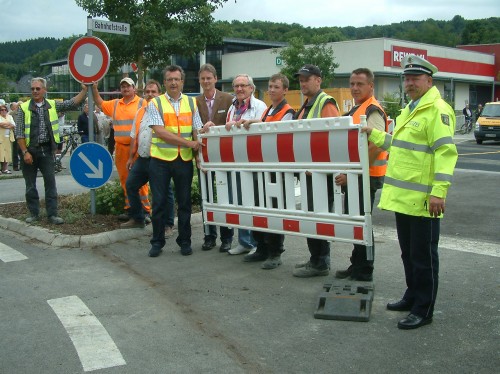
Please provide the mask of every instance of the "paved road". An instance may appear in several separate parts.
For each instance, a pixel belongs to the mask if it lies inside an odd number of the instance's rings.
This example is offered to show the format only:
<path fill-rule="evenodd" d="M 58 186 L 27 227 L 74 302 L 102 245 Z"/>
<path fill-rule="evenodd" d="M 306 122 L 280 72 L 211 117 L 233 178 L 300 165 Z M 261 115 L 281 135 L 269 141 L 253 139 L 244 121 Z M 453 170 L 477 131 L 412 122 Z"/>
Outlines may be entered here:
<path fill-rule="evenodd" d="M 291 276 L 294 264 L 307 258 L 305 239 L 289 236 L 285 241 L 284 264 L 276 270 L 264 271 L 256 264 L 242 263 L 241 257 L 200 250 L 203 234 L 201 225 L 193 225 L 193 256 L 181 257 L 173 238 L 168 240 L 163 254 L 155 260 L 146 256 L 149 245 L 149 231 L 137 238 L 93 249 L 55 249 L 7 232 L 0 232 L 0 345 L 0 373 L 52 374 L 80 373 L 97 370 L 101 373 L 384 373 L 488 373 L 497 372 L 500 364 L 498 293 L 500 259 L 498 221 L 500 173 L 488 171 L 457 170 L 454 184 L 448 198 L 440 245 L 440 287 L 433 324 L 415 331 L 399 331 L 395 324 L 405 314 L 386 311 L 385 304 L 400 297 L 404 289 L 404 280 L 392 214 L 375 209 L 374 216 L 376 244 L 375 292 L 370 321 L 366 323 L 315 319 L 313 315 L 323 283 L 331 278 L 299 279 Z M 333 243 L 332 271 L 347 267 L 350 245 Z"/>

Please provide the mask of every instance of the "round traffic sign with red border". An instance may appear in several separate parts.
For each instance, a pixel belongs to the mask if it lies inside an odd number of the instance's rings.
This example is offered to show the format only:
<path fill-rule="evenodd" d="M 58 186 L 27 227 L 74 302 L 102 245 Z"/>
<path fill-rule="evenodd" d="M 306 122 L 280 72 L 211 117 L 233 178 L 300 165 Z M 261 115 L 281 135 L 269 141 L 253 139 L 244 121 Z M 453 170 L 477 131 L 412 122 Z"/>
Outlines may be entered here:
<path fill-rule="evenodd" d="M 68 57 L 69 70 L 72 76 L 78 81 L 85 84 L 90 84 L 103 78 L 109 69 L 110 61 L 110 56 L 109 51 L 105 43 L 99 38 L 91 36 L 85 36 L 74 42 L 70 49 Z"/>

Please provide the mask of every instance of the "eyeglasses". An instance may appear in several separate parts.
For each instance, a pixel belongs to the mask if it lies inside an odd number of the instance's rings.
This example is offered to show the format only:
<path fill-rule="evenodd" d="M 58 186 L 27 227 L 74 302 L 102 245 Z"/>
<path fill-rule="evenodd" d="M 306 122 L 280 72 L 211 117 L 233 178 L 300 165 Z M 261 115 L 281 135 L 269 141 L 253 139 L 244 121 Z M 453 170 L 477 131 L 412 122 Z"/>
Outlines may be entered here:
<path fill-rule="evenodd" d="M 31 91 L 38 91 L 42 90 L 42 87 L 31 87 Z"/>
<path fill-rule="evenodd" d="M 183 80 L 180 78 L 166 78 L 168 79 L 164 79 L 168 82 L 178 82 Z"/>
<path fill-rule="evenodd" d="M 250 84 L 236 84 L 238 85 L 233 85 L 234 90 L 235 89 L 242 88 L 250 86 Z"/>
<path fill-rule="evenodd" d="M 1 111 L 6 111 L 8 110 L 3 108 L 1 109 L 0 110 Z"/>

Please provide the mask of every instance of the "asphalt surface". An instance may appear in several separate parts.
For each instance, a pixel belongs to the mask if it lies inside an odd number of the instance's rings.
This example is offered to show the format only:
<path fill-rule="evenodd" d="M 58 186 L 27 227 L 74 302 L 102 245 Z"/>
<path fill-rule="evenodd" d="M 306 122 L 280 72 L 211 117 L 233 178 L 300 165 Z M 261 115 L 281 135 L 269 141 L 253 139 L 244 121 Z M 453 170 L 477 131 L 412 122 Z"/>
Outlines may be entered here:
<path fill-rule="evenodd" d="M 193 256 L 182 257 L 173 237 L 169 239 L 163 253 L 157 258 L 148 258 L 150 228 L 127 230 L 92 237 L 64 238 L 42 229 L 0 218 L 0 226 L 9 231 L 8 244 L 14 247 L 19 240 L 34 245 L 25 251 L 39 261 L 35 264 L 23 261 L 20 268 L 1 266 L 5 289 L 14 290 L 19 273 L 29 274 L 29 284 L 34 286 L 26 295 L 4 299 L 1 313 L 16 322 L 21 317 L 16 314 L 17 308 L 31 306 L 30 301 L 44 303 L 48 295 L 56 295 L 64 283 L 85 296 L 84 300 L 103 321 L 125 359 L 126 365 L 98 371 L 108 373 L 464 373 L 496 373 L 500 364 L 500 310 L 499 297 L 500 235 L 498 229 L 498 196 L 500 173 L 473 173 L 469 171 L 457 171 L 447 204 L 447 212 L 442 224 L 440 247 L 440 284 L 433 324 L 413 331 L 398 330 L 395 325 L 406 313 L 386 311 L 387 302 L 399 299 L 404 291 L 404 277 L 392 214 L 375 209 L 373 214 L 376 250 L 374 281 L 375 292 L 369 322 L 315 319 L 313 315 L 324 283 L 332 281 L 334 271 L 348 267 L 351 246 L 343 243 L 332 243 L 332 274 L 327 277 L 300 279 L 292 276 L 294 264 L 308 259 L 308 253 L 305 238 L 286 236 L 282 266 L 274 270 L 261 270 L 259 264 L 242 263 L 242 257 L 219 253 L 217 247 L 210 251 L 201 251 L 203 228 L 199 214 L 193 217 Z M 0 366 L 1 373 L 58 373 L 79 372 L 77 363 L 68 364 L 69 358 L 56 356 L 55 361 L 44 361 L 44 350 L 51 348 L 49 343 L 35 349 L 33 358 L 8 356 Z M 11 342 L 3 341 L 2 346 L 24 347 L 31 351 L 30 342 L 20 338 Z M 49 274 L 63 265 L 65 270 L 63 276 L 56 284 Z M 468 199 L 478 195 L 478 184 L 493 196 L 488 199 Z M 71 352 L 73 348 L 63 347 L 62 335 L 52 343 L 63 352 Z M 14 334 L 14 325 L 4 321 L 1 325 L 4 332 Z M 41 339 L 46 331 L 42 326 L 33 340 Z M 29 330 L 21 329 L 19 334 L 29 336 Z M 63 240 L 75 240 L 74 248 Z M 81 277 L 87 279 L 86 283 L 77 282 Z"/>

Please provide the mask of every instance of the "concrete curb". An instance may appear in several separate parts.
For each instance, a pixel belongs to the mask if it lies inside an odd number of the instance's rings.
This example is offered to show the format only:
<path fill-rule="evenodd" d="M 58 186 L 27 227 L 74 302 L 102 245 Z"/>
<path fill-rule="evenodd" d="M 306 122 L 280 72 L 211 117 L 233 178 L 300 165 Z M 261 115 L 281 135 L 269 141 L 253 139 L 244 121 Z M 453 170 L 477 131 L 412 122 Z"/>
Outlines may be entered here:
<path fill-rule="evenodd" d="M 147 235 L 151 235 L 153 229 L 150 225 L 144 229 L 121 229 L 89 235 L 70 235 L 62 234 L 52 230 L 34 225 L 30 225 L 16 219 L 0 216 L 0 228 L 14 232 L 29 238 L 37 240 L 53 247 L 64 248 L 89 248 L 108 245 L 112 243 L 124 241 Z M 191 225 L 197 225 L 202 224 L 203 220 L 201 212 L 192 214 L 191 219 Z M 176 218 L 174 224 L 178 224 Z"/>

